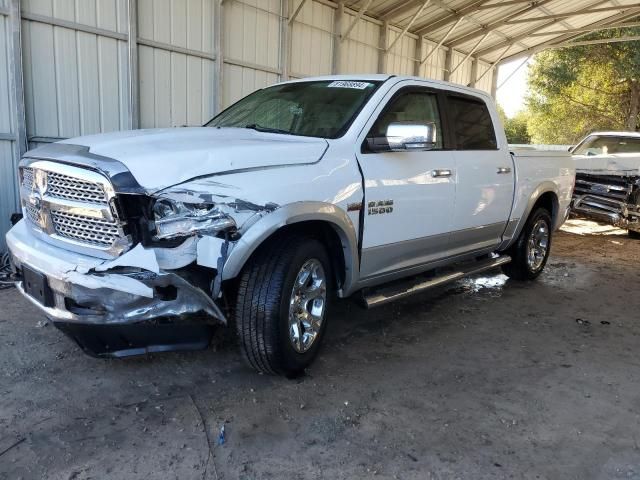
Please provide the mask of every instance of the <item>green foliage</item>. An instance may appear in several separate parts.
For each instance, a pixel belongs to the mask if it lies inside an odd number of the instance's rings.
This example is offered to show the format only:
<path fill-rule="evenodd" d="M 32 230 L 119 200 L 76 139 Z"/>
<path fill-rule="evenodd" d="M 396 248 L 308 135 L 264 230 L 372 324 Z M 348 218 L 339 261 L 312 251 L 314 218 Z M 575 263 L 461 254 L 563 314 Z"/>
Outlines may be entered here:
<path fill-rule="evenodd" d="M 638 130 L 640 107 L 640 42 L 620 42 L 550 50 L 537 55 L 529 71 L 529 86 L 530 94 L 527 99 L 528 119 L 528 130 L 534 143 L 573 144 L 592 131 L 597 130 Z M 627 28 L 601 31 L 579 40 L 590 40 L 640 34 L 640 28 Z"/>
<path fill-rule="evenodd" d="M 531 137 L 528 131 L 528 124 L 529 116 L 528 111 L 520 111 L 512 118 L 507 117 L 502 107 L 498 106 L 498 112 L 504 128 L 508 143 L 513 144 L 527 144 L 531 143 Z"/>

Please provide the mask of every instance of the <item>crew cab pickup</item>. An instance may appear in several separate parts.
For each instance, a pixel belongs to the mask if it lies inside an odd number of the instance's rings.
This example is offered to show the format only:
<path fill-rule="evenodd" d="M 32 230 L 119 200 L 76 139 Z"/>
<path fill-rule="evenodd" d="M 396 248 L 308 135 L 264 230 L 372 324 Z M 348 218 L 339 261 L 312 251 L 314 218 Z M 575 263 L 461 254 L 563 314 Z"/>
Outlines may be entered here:
<path fill-rule="evenodd" d="M 589 135 L 572 150 L 576 168 L 576 183 L 572 206 L 572 210 L 574 214 L 606 223 L 628 230 L 629 236 L 633 238 L 640 238 L 640 132 L 596 132 Z"/>
<path fill-rule="evenodd" d="M 138 130 L 74 138 L 29 151 L 19 165 L 23 219 L 8 232 L 7 241 L 21 292 L 90 355 L 120 356 L 174 349 L 205 348 L 216 325 L 234 324 L 247 362 L 262 373 L 298 374 L 313 361 L 324 335 L 332 300 L 355 294 L 368 308 L 490 268 L 501 267 L 506 275 L 519 280 L 534 280 L 546 265 L 553 233 L 566 218 L 574 184 L 574 168 L 569 153 L 510 152 L 491 97 L 478 90 L 419 78 L 376 75 L 319 77 L 282 83 L 254 92 L 220 113 L 203 127 Z"/>

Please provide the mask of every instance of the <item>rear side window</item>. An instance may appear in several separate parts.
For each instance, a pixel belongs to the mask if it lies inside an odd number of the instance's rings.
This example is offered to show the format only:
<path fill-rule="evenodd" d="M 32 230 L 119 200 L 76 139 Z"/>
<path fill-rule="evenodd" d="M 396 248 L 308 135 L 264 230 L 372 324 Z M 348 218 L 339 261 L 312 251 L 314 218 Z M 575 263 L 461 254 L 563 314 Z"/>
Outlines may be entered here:
<path fill-rule="evenodd" d="M 454 141 L 459 150 L 493 150 L 497 149 L 497 142 L 492 120 L 488 109 L 485 103 L 480 100 L 467 97 L 449 96 L 448 101 L 451 124 L 455 137 Z"/>

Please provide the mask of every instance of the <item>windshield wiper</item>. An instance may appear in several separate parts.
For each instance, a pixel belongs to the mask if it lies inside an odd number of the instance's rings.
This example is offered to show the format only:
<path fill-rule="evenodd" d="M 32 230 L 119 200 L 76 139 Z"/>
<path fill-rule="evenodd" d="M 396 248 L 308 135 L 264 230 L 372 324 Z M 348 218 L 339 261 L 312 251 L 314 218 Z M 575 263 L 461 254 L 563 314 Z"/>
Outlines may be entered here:
<path fill-rule="evenodd" d="M 261 126 L 255 123 L 251 124 L 247 124 L 244 128 L 251 129 L 261 132 L 271 133 L 290 134 L 291 134 L 291 132 L 287 130 L 280 129 Z"/>

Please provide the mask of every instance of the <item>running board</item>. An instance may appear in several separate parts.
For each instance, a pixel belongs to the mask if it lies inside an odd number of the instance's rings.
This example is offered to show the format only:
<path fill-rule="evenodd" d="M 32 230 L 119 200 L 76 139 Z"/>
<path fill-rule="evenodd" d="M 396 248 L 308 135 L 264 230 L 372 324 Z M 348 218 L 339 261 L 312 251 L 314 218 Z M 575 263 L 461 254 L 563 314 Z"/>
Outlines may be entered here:
<path fill-rule="evenodd" d="M 425 280 L 424 279 L 405 281 L 399 284 L 397 282 L 393 285 L 382 287 L 364 295 L 363 298 L 366 308 L 372 308 L 422 292 L 432 288 L 456 281 L 468 276 L 484 272 L 511 262 L 511 257 L 507 255 L 476 261 L 471 264 L 463 265 L 467 268 L 459 268 L 455 271 L 446 273 L 442 275 Z"/>

